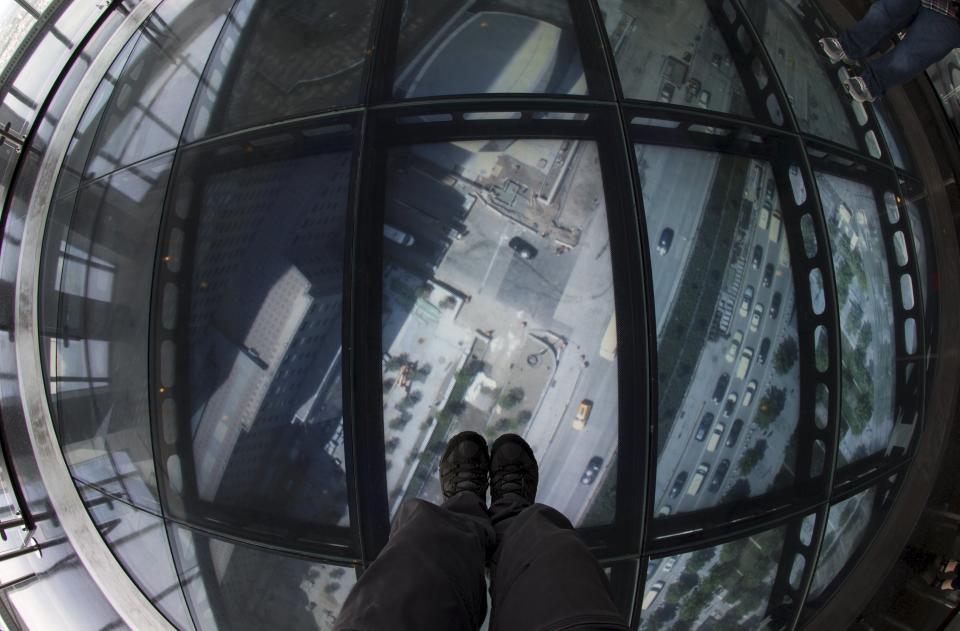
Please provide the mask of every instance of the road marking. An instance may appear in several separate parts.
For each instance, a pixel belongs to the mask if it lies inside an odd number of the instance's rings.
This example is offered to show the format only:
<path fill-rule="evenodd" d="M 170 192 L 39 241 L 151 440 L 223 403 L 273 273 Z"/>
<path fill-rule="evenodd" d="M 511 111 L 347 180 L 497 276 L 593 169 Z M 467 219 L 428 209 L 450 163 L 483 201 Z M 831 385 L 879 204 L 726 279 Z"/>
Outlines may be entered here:
<path fill-rule="evenodd" d="M 488 266 L 478 289 L 477 294 L 482 294 L 490 274 L 493 266 L 496 261 L 503 244 L 506 237 L 507 226 L 505 226 L 499 238 L 497 247 Z"/>

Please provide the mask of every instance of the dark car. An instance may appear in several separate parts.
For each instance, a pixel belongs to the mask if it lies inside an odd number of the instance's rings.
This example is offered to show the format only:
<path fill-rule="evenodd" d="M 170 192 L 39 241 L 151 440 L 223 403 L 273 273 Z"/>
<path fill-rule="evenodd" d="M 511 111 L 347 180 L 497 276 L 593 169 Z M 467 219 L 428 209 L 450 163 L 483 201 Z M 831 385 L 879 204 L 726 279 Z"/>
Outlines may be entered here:
<path fill-rule="evenodd" d="M 717 404 L 721 401 L 729 384 L 730 378 L 729 373 L 723 373 L 718 380 L 713 395 L 713 399 Z"/>
<path fill-rule="evenodd" d="M 772 263 L 768 263 L 765 267 L 762 282 L 763 287 L 770 287 L 774 274 L 774 266 Z"/>
<path fill-rule="evenodd" d="M 730 459 L 724 459 L 719 463 L 711 480 L 708 489 L 711 492 L 716 492 L 720 487 L 730 466 Z"/>
<path fill-rule="evenodd" d="M 670 103 L 674 94 L 675 90 L 674 85 L 665 82 L 661 86 L 660 93 L 657 100 L 664 103 Z"/>
<path fill-rule="evenodd" d="M 688 471 L 683 471 L 678 474 L 669 492 L 669 498 L 676 498 L 680 494 L 684 487 L 688 478 Z"/>
<path fill-rule="evenodd" d="M 712 425 L 715 418 L 714 413 L 706 412 L 702 418 L 694 438 L 698 441 L 703 441 Z"/>
<path fill-rule="evenodd" d="M 581 478 L 581 484 L 590 484 L 594 482 L 603 464 L 603 458 L 599 456 L 595 456 L 590 459 L 584 472 Z"/>
<path fill-rule="evenodd" d="M 761 245 L 756 245 L 753 251 L 752 264 L 753 268 L 758 270 L 763 258 L 763 249 Z"/>
<path fill-rule="evenodd" d="M 512 249 L 523 259 L 532 259 L 536 257 L 537 253 L 537 249 L 531 244 L 519 237 L 515 237 L 510 240 L 508 245 Z"/>
<path fill-rule="evenodd" d="M 674 231 L 670 228 L 665 228 L 662 232 L 658 243 L 657 250 L 660 255 L 664 255 L 667 254 L 671 246 L 674 236 Z"/>
<path fill-rule="evenodd" d="M 759 351 L 757 357 L 758 364 L 762 365 L 765 364 L 770 349 L 771 343 L 770 338 L 764 338 L 760 344 Z"/>
<path fill-rule="evenodd" d="M 775 292 L 772 298 L 769 310 L 769 314 L 770 318 L 775 319 L 778 317 L 782 301 L 782 296 L 780 292 Z"/>
<path fill-rule="evenodd" d="M 736 443 L 742 430 L 744 423 L 743 419 L 737 418 L 732 425 L 725 444 L 728 447 L 733 447 Z"/>

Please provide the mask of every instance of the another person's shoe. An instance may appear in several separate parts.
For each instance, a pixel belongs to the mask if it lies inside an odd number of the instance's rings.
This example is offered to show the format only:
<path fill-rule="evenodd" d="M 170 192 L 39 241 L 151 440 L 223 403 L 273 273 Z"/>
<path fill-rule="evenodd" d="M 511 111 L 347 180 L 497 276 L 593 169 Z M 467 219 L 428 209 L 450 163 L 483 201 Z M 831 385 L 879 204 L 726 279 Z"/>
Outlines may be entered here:
<path fill-rule="evenodd" d="M 844 81 L 843 86 L 847 93 L 855 100 L 861 103 L 875 101 L 876 97 L 872 94 L 867 86 L 865 81 L 862 77 L 854 76 Z"/>
<path fill-rule="evenodd" d="M 492 502 L 496 502 L 506 494 L 511 493 L 519 495 L 532 504 L 535 500 L 538 482 L 538 465 L 532 449 L 523 438 L 515 434 L 506 434 L 499 437 L 491 447 L 490 467 L 491 493 Z"/>
<path fill-rule="evenodd" d="M 465 491 L 473 492 L 486 502 L 490 461 L 486 440 L 476 432 L 464 431 L 451 438 L 442 457 L 439 465 L 442 491 L 445 498 L 449 498 L 458 493 Z"/>
<path fill-rule="evenodd" d="M 833 62 L 845 62 L 850 63 L 851 61 L 844 50 L 840 42 L 837 38 L 822 38 L 817 41 L 825 55 Z"/>

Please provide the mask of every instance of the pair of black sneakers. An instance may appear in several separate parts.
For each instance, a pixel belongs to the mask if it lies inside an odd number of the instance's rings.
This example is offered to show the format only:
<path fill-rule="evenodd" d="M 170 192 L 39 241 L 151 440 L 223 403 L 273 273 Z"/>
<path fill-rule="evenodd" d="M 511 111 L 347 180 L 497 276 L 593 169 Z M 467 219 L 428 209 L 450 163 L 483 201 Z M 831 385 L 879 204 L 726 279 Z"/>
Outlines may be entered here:
<path fill-rule="evenodd" d="M 485 439 L 475 432 L 466 431 L 458 434 L 450 440 L 440 462 L 440 478 L 444 497 L 449 498 L 458 493 L 466 491 L 474 493 L 485 501 L 488 484 L 491 492 L 492 504 L 508 493 L 519 495 L 532 504 L 535 499 L 538 481 L 538 467 L 533 451 L 523 438 L 515 434 L 506 434 L 499 437 L 489 450 Z"/>

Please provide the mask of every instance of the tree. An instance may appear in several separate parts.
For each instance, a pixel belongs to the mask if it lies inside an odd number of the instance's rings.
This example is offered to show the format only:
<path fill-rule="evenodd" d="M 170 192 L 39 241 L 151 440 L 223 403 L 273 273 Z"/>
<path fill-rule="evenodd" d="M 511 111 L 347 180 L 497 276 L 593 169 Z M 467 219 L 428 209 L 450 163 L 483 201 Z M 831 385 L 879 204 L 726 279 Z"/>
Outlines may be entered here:
<path fill-rule="evenodd" d="M 739 472 L 743 475 L 749 474 L 764 457 L 768 445 L 766 440 L 760 440 L 744 451 L 738 466 Z"/>
<path fill-rule="evenodd" d="M 385 394 L 391 390 L 394 384 L 395 383 L 393 379 L 386 379 L 384 380 L 383 381 L 383 390 L 384 394 Z"/>
<path fill-rule="evenodd" d="M 751 491 L 749 483 L 745 478 L 740 478 L 722 497 L 723 503 L 732 502 L 747 498 L 750 496 Z"/>
<path fill-rule="evenodd" d="M 412 381 L 423 382 L 432 371 L 432 367 L 429 363 L 425 363 L 416 367 L 410 376 Z"/>
<path fill-rule="evenodd" d="M 524 399 L 525 393 L 523 389 L 519 387 L 513 387 L 502 398 L 500 404 L 505 409 L 513 409 Z"/>
<path fill-rule="evenodd" d="M 677 605 L 664 602 L 661 606 L 657 608 L 649 618 L 650 626 L 653 628 L 661 628 L 667 624 L 677 616 L 678 609 Z"/>
<path fill-rule="evenodd" d="M 327 584 L 324 588 L 325 593 L 332 594 L 340 589 L 341 585 L 337 582 L 332 582 Z"/>
<path fill-rule="evenodd" d="M 391 454 L 396 450 L 400 443 L 399 437 L 394 437 L 385 442 L 385 449 L 386 453 Z"/>
<path fill-rule="evenodd" d="M 713 559 L 716 554 L 716 548 L 707 548 L 693 552 L 686 564 L 685 569 L 688 572 L 698 572 L 708 563 Z"/>
<path fill-rule="evenodd" d="M 422 400 L 422 393 L 419 391 L 414 391 L 409 394 L 407 398 L 415 405 L 417 403 Z"/>
<path fill-rule="evenodd" d="M 517 413 L 517 419 L 519 423 L 525 423 L 529 422 L 532 418 L 532 412 L 528 410 L 523 410 Z"/>
<path fill-rule="evenodd" d="M 793 337 L 788 337 L 780 344 L 774 354 L 773 363 L 775 369 L 780 375 L 785 374 L 791 369 L 798 359 L 799 353 L 797 342 Z"/>
<path fill-rule="evenodd" d="M 767 428 L 775 421 L 784 410 L 786 401 L 786 392 L 784 388 L 770 386 L 758 404 L 758 411 L 755 418 L 755 422 L 762 428 Z"/>
<path fill-rule="evenodd" d="M 677 585 L 683 592 L 688 592 L 694 589 L 699 584 L 699 578 L 697 574 L 689 571 L 684 571 L 677 580 Z"/>

